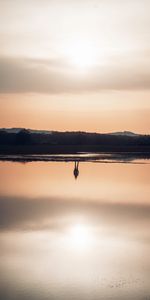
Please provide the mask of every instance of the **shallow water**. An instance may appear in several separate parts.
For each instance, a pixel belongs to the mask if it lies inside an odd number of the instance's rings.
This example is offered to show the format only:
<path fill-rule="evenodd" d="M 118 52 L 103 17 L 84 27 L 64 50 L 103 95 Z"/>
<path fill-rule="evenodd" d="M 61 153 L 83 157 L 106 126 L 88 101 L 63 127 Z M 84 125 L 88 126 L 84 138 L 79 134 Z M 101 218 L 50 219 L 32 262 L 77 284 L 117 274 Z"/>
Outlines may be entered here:
<path fill-rule="evenodd" d="M 96 300 L 100 299 L 125 300 L 150 300 L 150 261 L 149 257 L 150 249 L 150 167 L 149 160 L 135 160 L 134 163 L 117 163 L 79 162 L 77 180 L 74 176 L 74 162 L 39 162 L 21 163 L 4 161 L 0 163 L 0 259 L 0 300 L 25 300 L 29 299 L 44 300 L 50 299 L 63 300 Z"/>

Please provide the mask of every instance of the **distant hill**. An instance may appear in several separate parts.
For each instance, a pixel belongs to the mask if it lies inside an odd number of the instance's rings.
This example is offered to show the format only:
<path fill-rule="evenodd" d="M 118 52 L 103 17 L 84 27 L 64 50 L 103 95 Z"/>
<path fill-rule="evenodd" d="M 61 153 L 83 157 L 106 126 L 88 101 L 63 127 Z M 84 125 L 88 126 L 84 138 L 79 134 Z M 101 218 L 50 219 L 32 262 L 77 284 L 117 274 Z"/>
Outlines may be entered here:
<path fill-rule="evenodd" d="M 136 137 L 142 135 L 140 134 L 135 133 L 128 131 L 124 131 L 122 132 L 118 132 L 110 133 L 108 134 L 114 135 L 125 136 Z"/>
<path fill-rule="evenodd" d="M 8 133 L 18 133 L 23 130 L 27 130 L 29 133 L 38 134 L 51 134 L 56 131 L 40 130 L 33 129 L 17 128 L 0 128 L 0 132 L 3 131 L 4 131 Z M 115 132 L 109 133 L 105 133 L 106 136 L 106 134 L 109 135 L 129 136 L 133 137 L 131 136 L 139 136 L 142 134 L 138 134 L 130 131 L 123 131 L 119 132 Z M 92 134 L 105 134 L 103 133 L 89 133 Z M 87 133 L 88 135 L 88 132 L 81 132 L 83 133 Z"/>
<path fill-rule="evenodd" d="M 0 132 L 3 131 L 4 131 L 8 133 L 18 133 L 23 130 L 28 130 L 29 133 L 34 133 L 37 134 L 35 133 L 40 134 L 51 134 L 52 132 L 53 131 L 38 130 L 29 129 L 21 128 L 0 128 Z"/>

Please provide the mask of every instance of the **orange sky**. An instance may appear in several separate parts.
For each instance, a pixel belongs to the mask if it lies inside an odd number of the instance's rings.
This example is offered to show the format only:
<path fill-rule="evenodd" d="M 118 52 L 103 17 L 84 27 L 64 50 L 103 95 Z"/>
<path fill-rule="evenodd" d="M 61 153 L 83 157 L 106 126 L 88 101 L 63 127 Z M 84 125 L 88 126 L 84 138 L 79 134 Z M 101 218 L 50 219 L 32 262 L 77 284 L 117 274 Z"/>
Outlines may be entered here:
<path fill-rule="evenodd" d="M 99 95 L 94 97 L 94 95 L 88 96 L 59 96 L 59 97 L 44 95 L 7 95 L 3 96 L 0 101 L 1 102 L 0 119 L 0 127 L 23 127 L 37 129 L 60 130 L 60 131 L 70 130 L 74 131 L 77 130 L 103 132 L 119 131 L 128 130 L 141 133 L 150 133 L 150 109 L 149 100 L 143 101 L 143 98 L 148 99 L 149 93 L 139 93 L 139 100 L 134 100 L 135 94 L 138 99 L 138 93 L 130 93 L 123 92 L 119 93 L 111 93 L 115 100 L 108 100 L 110 95 L 102 94 L 103 101 L 99 100 Z M 124 101 L 127 96 L 128 101 Z M 86 97 L 90 97 L 88 101 Z M 122 98 L 122 102 L 118 99 Z"/>

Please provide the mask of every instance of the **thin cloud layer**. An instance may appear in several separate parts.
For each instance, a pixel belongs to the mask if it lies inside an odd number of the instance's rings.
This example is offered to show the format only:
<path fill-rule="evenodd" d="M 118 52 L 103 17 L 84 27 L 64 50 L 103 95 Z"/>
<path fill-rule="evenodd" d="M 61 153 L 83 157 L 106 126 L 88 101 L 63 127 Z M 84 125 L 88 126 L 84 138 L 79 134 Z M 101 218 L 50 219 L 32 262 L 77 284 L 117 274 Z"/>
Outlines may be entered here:
<path fill-rule="evenodd" d="M 110 59 L 104 64 L 98 64 L 89 68 L 84 72 L 76 68 L 64 59 L 45 60 L 39 59 L 25 59 L 9 57 L 0 57 L 0 93 L 27 93 L 31 92 L 42 93 L 75 93 L 88 91 L 89 92 L 107 90 L 127 90 L 150 89 L 150 65 L 149 52 L 147 52 L 144 57 L 140 57 L 140 53 L 134 57 L 133 55 L 129 60 L 128 56 L 115 56 Z"/>

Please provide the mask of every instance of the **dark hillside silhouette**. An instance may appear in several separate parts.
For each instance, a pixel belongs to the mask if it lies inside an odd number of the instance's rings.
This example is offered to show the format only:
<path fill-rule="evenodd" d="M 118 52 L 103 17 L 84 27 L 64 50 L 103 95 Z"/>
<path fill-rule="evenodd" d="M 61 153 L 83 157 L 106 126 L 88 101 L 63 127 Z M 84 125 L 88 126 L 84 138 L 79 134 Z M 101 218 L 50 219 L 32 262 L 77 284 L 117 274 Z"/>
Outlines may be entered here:
<path fill-rule="evenodd" d="M 15 143 L 18 145 L 27 145 L 32 143 L 31 135 L 28 130 L 24 129 L 20 130 L 20 132 L 16 134 L 16 138 Z"/>
<path fill-rule="evenodd" d="M 55 153 L 63 153 L 86 152 L 146 152 L 150 153 L 150 135 L 130 135 L 116 134 L 118 135 L 110 134 L 87 133 L 85 132 L 58 132 L 54 131 L 49 133 L 39 132 L 29 130 L 25 129 L 21 129 L 16 132 L 10 132 L 4 129 L 0 131 L 0 153 L 6 154 L 8 153 L 13 154 L 17 153 L 32 154 L 40 153 L 38 154 Z"/>

